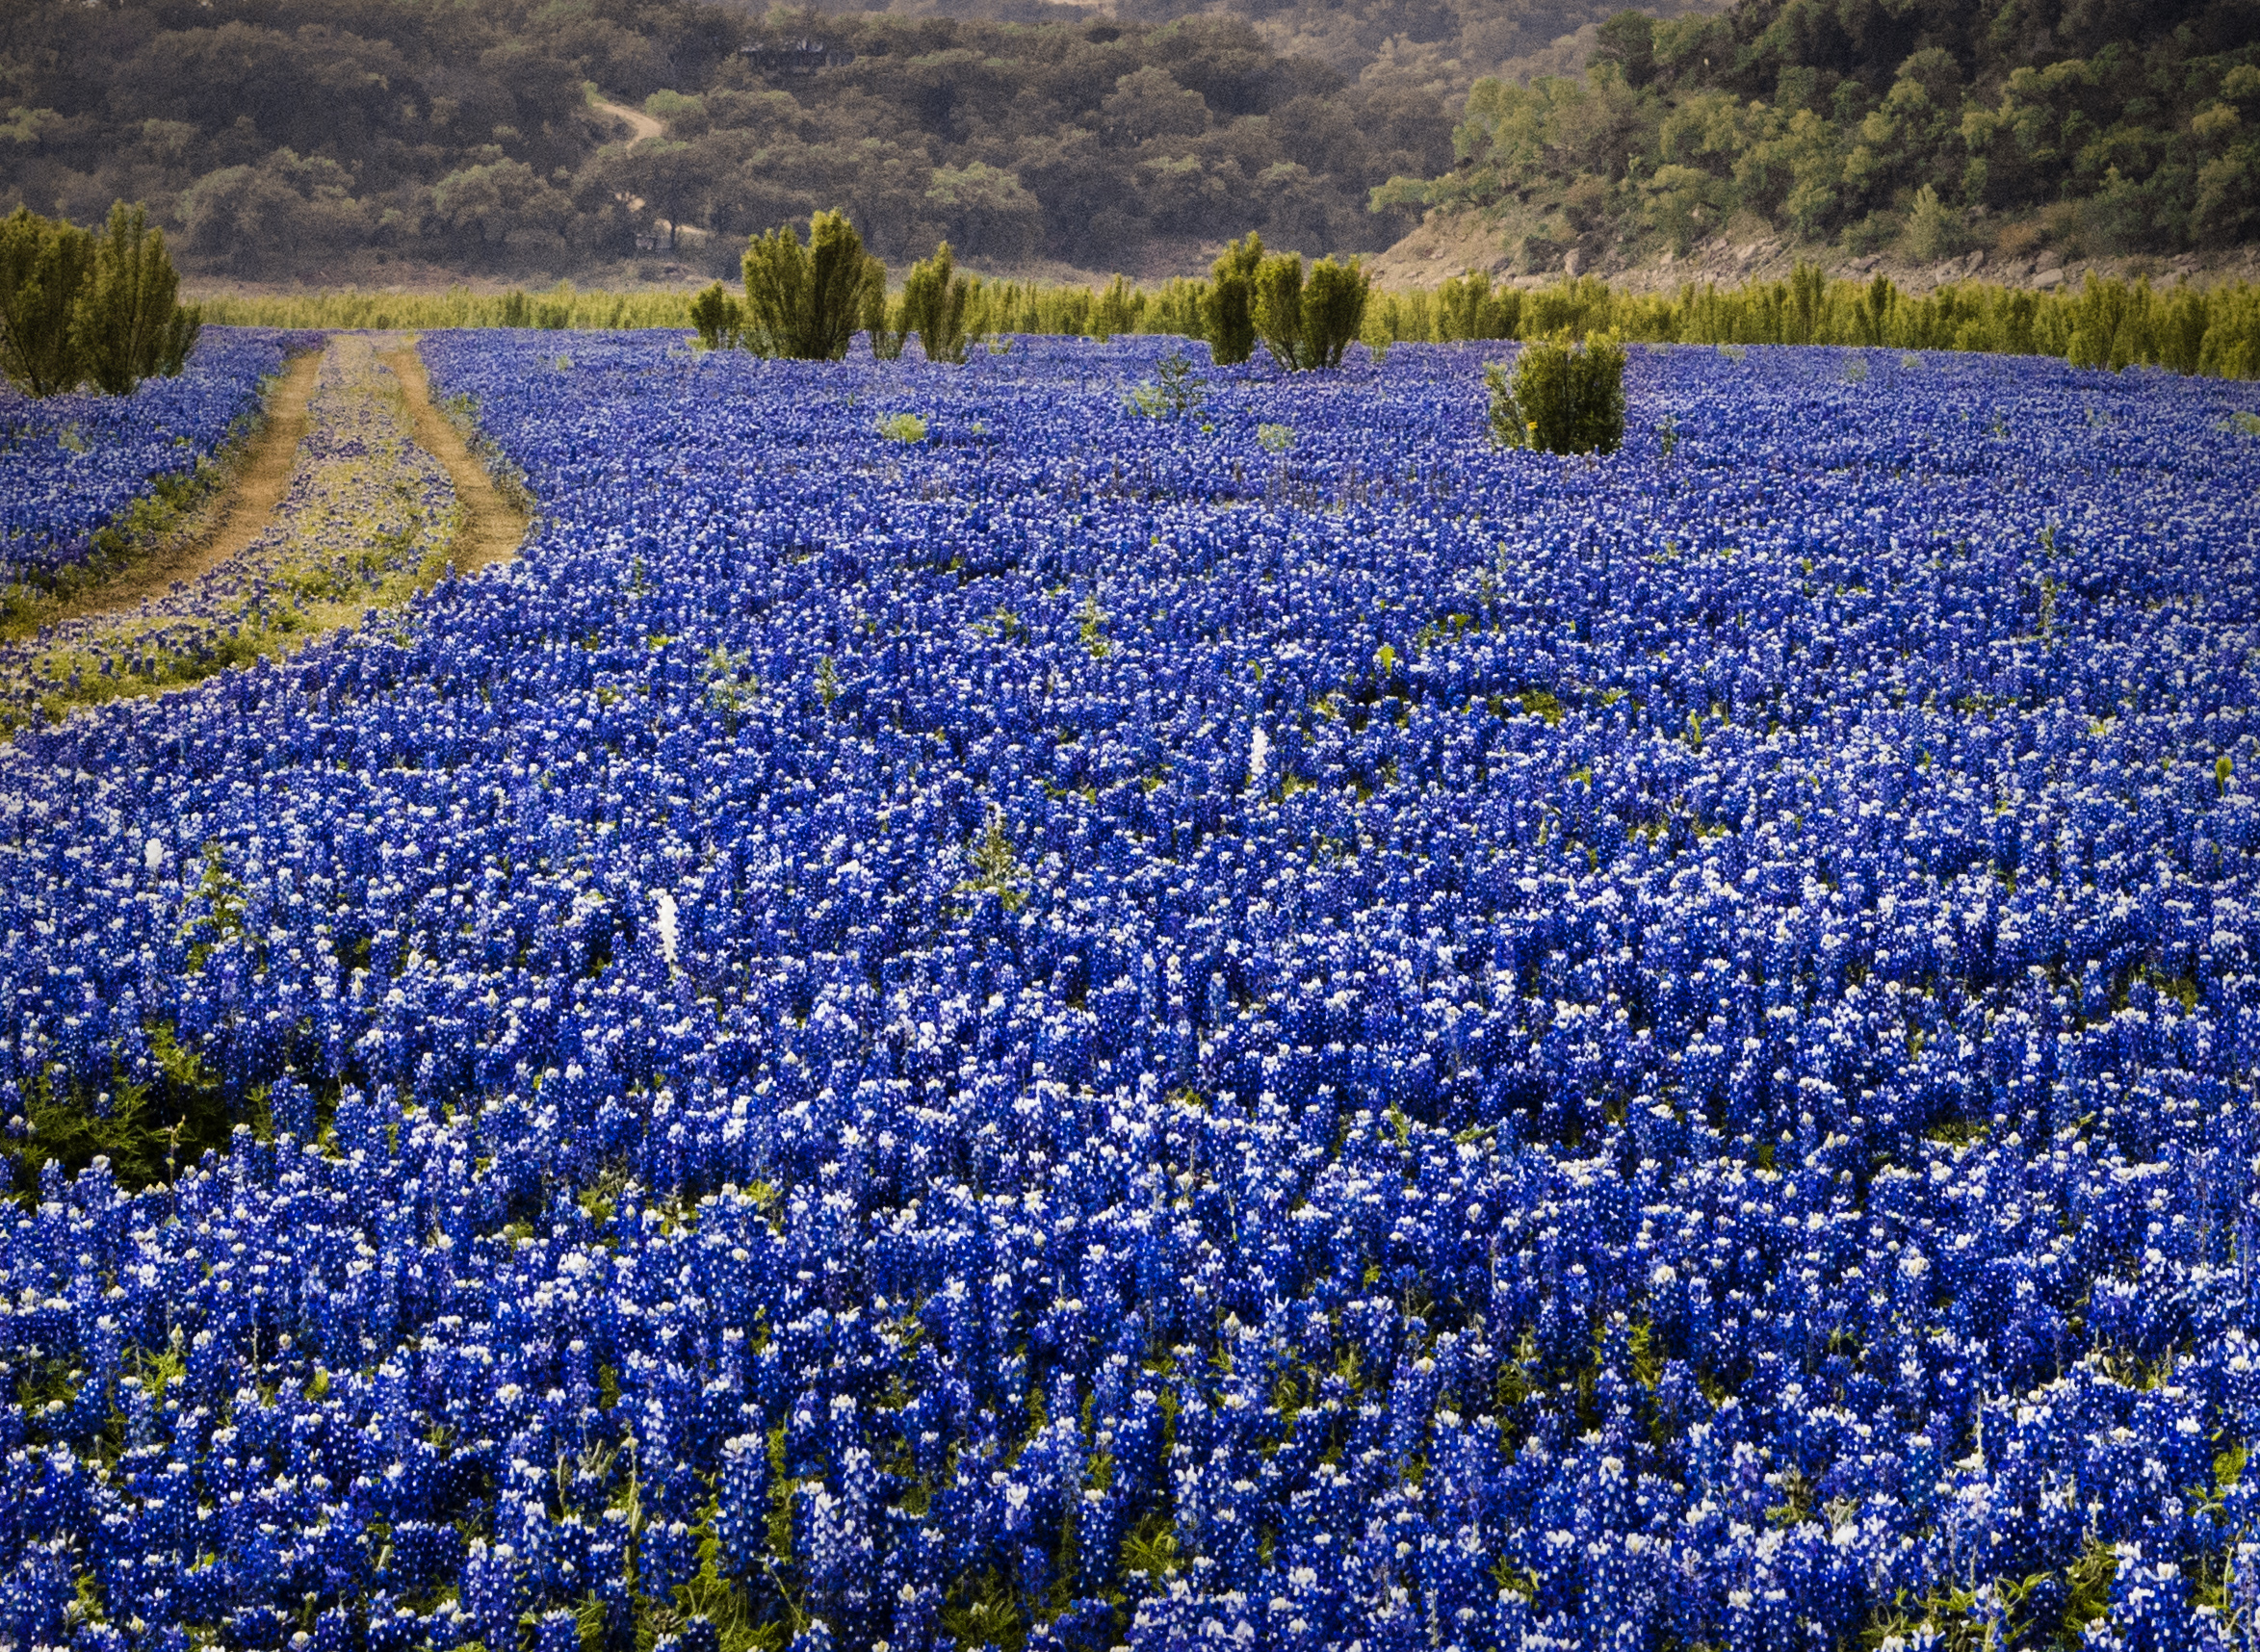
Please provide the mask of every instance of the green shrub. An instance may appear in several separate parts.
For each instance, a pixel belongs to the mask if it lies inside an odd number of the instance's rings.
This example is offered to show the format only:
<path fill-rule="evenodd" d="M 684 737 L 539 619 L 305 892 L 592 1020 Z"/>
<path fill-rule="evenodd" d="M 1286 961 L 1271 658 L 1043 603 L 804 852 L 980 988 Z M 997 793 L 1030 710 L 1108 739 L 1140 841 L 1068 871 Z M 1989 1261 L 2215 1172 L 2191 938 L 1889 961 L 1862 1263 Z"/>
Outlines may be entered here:
<path fill-rule="evenodd" d="M 1918 262 L 1928 263 L 1958 255 L 1963 248 L 1964 230 L 1961 215 L 1945 205 L 1934 185 L 1925 182 L 1916 192 L 1909 211 L 1904 237 L 1908 253 Z"/>
<path fill-rule="evenodd" d="M 1156 378 L 1134 387 L 1128 398 L 1132 409 L 1145 416 L 1155 418 L 1179 418 L 1198 411 L 1206 398 L 1206 381 L 1194 375 L 1191 361 L 1181 351 L 1172 349 L 1157 365 Z"/>
<path fill-rule="evenodd" d="M 72 329 L 85 374 L 105 394 L 129 395 L 144 376 L 178 376 L 200 333 L 200 311 L 177 303 L 178 278 L 170 261 L 162 231 L 149 227 L 143 208 L 120 202 L 114 204 L 106 229 L 94 242 L 91 266 L 74 307 Z"/>
<path fill-rule="evenodd" d="M 1783 294 L 1783 343 L 1809 344 L 1817 341 L 1826 312 L 1828 279 L 1820 266 L 1801 259 L 1795 265 Z"/>
<path fill-rule="evenodd" d="M 689 319 L 702 346 L 709 349 L 736 348 L 740 342 L 742 328 L 742 311 L 737 299 L 729 294 L 721 282 L 716 281 L 696 296 L 689 306 Z"/>
<path fill-rule="evenodd" d="M 927 432 L 927 424 L 921 415 L 907 411 L 880 419 L 877 425 L 878 431 L 889 439 L 908 445 L 922 441 Z"/>
<path fill-rule="evenodd" d="M 741 262 L 746 295 L 744 335 L 748 347 L 763 355 L 813 360 L 839 360 L 863 322 L 870 288 L 884 289 L 884 265 L 864 251 L 860 237 L 845 218 L 834 211 L 814 214 L 807 246 L 789 226 L 751 240 Z"/>
<path fill-rule="evenodd" d="M 117 202 L 99 237 L 65 222 L 45 219 L 20 208 L 0 224 L 0 369 L 20 388 L 35 396 L 53 395 L 90 380 L 105 394 L 129 395 L 143 377 L 179 374 L 200 333 L 200 311 L 177 302 L 178 281 L 161 231 L 150 228 L 142 206 Z"/>
<path fill-rule="evenodd" d="M 1370 280 L 1355 259 L 1345 266 L 1329 257 L 1312 266 L 1306 280 L 1300 254 L 1286 253 L 1262 260 L 1255 279 L 1254 326 L 1276 361 L 1284 368 L 1302 370 L 1338 368 L 1348 345 L 1360 336 Z"/>
<path fill-rule="evenodd" d="M 932 257 L 914 266 L 906 281 L 902 299 L 903 332 L 917 332 L 928 362 L 963 363 L 966 352 L 966 313 L 971 295 L 971 280 L 955 273 L 952 255 L 948 241 L 941 242 Z"/>
<path fill-rule="evenodd" d="M 863 302 L 863 323 L 876 360 L 898 360 L 910 328 L 904 305 L 899 299 L 890 305 L 883 279 L 867 285 Z"/>
<path fill-rule="evenodd" d="M 1264 259 L 1260 236 L 1253 232 L 1230 244 L 1212 265 L 1210 286 L 1201 309 L 1214 365 L 1224 366 L 1244 363 L 1253 352 L 1257 337 L 1254 316 L 1254 291 L 1257 274 Z"/>
<path fill-rule="evenodd" d="M 1438 331 L 1442 341 L 1509 339 L 1517 335 L 1521 315 L 1522 294 L 1503 283 L 1495 289 L 1488 272 L 1470 271 L 1443 282 L 1437 298 Z M 1624 13 L 1638 18 L 1640 13 Z"/>
<path fill-rule="evenodd" d="M 20 208 L 0 223 L 0 368 L 16 386 L 31 396 L 48 396 L 74 388 L 86 375 L 71 323 L 77 298 L 93 263 L 93 237 L 73 224 L 50 220 Z"/>
<path fill-rule="evenodd" d="M 1565 334 L 1522 347 L 1510 373 L 1502 363 L 1486 368 L 1491 396 L 1489 421 L 1493 442 L 1503 447 L 1525 447 L 1562 453 L 1615 452 L 1623 442 L 1624 412 L 1623 378 L 1625 355 L 1623 347 L 1604 333 L 1573 344 Z"/>

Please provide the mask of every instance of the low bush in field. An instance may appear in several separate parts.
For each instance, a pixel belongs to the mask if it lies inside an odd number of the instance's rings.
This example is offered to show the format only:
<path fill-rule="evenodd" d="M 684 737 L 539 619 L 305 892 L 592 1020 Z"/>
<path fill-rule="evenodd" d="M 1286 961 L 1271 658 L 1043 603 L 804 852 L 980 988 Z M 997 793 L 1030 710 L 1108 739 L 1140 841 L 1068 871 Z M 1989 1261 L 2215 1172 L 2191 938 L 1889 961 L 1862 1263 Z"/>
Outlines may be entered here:
<path fill-rule="evenodd" d="M 106 395 L 128 395 L 147 376 L 177 377 L 194 349 L 201 327 L 200 310 L 176 303 L 178 284 L 161 231 L 149 227 L 143 208 L 116 203 L 103 232 L 93 235 L 66 221 L 45 219 L 21 207 L 0 223 L 0 370 L 20 392 L 44 398 L 90 384 Z"/>
<path fill-rule="evenodd" d="M 1538 449 L 1558 453 L 1610 452 L 1622 446 L 1624 425 L 1624 348 L 1605 336 L 1573 342 L 1564 337 L 1527 344 L 1517 353 L 1512 370 L 1495 362 L 1485 369 L 1491 399 L 1488 421 L 1492 441 L 1501 447 Z"/>

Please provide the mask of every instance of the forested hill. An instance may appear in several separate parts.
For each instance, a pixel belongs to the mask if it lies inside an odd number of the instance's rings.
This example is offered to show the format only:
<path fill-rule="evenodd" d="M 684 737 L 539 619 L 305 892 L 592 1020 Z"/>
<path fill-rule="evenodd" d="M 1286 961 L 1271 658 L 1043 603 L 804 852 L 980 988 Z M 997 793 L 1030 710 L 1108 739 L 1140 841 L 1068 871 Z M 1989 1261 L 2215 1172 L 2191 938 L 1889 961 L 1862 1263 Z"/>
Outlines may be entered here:
<path fill-rule="evenodd" d="M 14 0 L 0 6 L 0 203 L 95 220 L 118 195 L 146 201 L 192 267 L 247 276 L 333 278 L 389 257 L 473 271 L 570 271 L 627 253 L 667 224 L 662 255 L 718 271 L 732 267 L 745 233 L 842 205 L 886 256 L 922 255 L 941 235 L 992 266 L 1046 258 L 1101 270 L 1197 260 L 1201 245 L 1249 229 L 1313 251 L 1386 245 L 1414 215 L 1368 210 L 1373 185 L 1450 165 L 1450 113 L 1437 89 L 1386 75 L 1361 83 L 1341 64 L 1274 51 L 1242 17 L 1105 18 L 1056 7 L 1019 5 L 1028 21 L 855 13 L 760 15 L 691 0 L 484 0 L 475 7 L 398 0 Z M 655 112 L 666 132 L 636 145 L 596 96 Z M 823 52 L 743 52 L 813 39 Z"/>
<path fill-rule="evenodd" d="M 1664 20 L 1624 13 L 1602 24 L 1592 65 L 1576 77 L 1479 81 L 1467 102 L 1453 170 L 1380 191 L 1383 203 L 1480 207 L 1528 269 L 1552 268 L 1573 250 L 1598 268 L 1676 249 L 1731 225 L 1927 262 L 1988 250 L 2012 258 L 2047 246 L 2091 254 L 2161 254 L 2251 241 L 2260 230 L 2260 0 L 1742 0 L 1725 13 Z"/>
<path fill-rule="evenodd" d="M 979 266 L 1168 272 L 1201 269 L 1217 242 L 1249 229 L 1312 253 L 1387 246 L 1432 207 L 1481 209 L 1487 238 L 1537 271 L 1580 249 L 1593 268 L 1658 255 L 1729 227 L 1937 259 L 1973 248 L 2163 251 L 2250 239 L 2260 230 L 2260 0 L 1756 0 L 1607 14 L 1615 0 L 1114 0 L 1110 11 L 1032 0 L 899 0 L 894 12 L 771 13 L 698 0 L 5 0 L 0 5 L 0 203 L 97 221 L 115 197 L 144 200 L 194 271 L 251 279 L 384 281 L 403 269 L 507 275 L 732 272 L 745 234 L 839 205 L 891 261 L 922 254 L 943 235 Z M 619 105 L 657 118 L 660 135 L 631 143 Z"/>

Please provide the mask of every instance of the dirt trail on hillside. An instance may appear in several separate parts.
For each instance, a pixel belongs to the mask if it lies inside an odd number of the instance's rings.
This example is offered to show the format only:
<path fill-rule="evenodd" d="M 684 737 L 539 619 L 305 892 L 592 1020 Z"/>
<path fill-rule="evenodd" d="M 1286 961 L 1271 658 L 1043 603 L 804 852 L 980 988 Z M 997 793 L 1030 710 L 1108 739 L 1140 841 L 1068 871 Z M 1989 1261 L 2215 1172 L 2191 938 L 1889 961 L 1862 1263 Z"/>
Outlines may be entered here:
<path fill-rule="evenodd" d="M 134 610 L 147 600 L 166 595 L 174 584 L 192 582 L 248 548 L 265 530 L 288 490 L 299 448 L 308 429 L 308 406 L 325 351 L 312 349 L 290 359 L 266 403 L 264 424 L 251 440 L 234 475 L 201 510 L 199 527 L 123 567 L 117 575 L 78 593 L 41 620 L 53 623 Z"/>
<path fill-rule="evenodd" d="M 379 359 L 392 370 L 404 390 L 415 440 L 444 465 L 463 513 L 454 543 L 451 555 L 458 575 L 466 577 L 490 564 L 514 557 L 525 538 L 531 522 L 526 513 L 501 493 L 487 468 L 475 456 L 460 430 L 432 403 L 426 367 L 412 341 L 380 352 Z"/>
<path fill-rule="evenodd" d="M 646 140 L 661 137 L 664 132 L 664 125 L 661 120 L 630 106 L 602 99 L 593 99 L 593 107 L 626 123 L 631 129 L 630 146 Z"/>

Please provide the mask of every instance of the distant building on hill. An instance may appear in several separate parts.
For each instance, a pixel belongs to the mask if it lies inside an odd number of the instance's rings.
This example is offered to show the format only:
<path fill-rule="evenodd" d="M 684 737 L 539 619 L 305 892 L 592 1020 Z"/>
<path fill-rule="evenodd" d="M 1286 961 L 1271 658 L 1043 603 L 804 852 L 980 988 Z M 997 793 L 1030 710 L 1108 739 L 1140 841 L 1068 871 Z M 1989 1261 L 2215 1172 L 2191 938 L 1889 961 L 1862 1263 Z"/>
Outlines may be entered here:
<path fill-rule="evenodd" d="M 805 37 L 796 40 L 756 41 L 740 48 L 739 54 L 763 73 L 811 74 L 823 67 L 844 65 L 853 61 L 853 51 Z"/>

